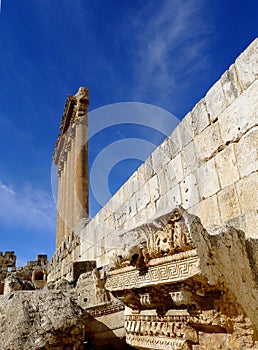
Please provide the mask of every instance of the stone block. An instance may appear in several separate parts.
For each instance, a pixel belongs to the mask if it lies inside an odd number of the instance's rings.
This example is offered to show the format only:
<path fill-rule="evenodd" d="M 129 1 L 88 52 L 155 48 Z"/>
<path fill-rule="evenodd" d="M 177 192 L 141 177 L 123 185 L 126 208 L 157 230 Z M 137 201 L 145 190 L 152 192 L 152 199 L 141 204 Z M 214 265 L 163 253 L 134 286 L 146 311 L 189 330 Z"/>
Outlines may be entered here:
<path fill-rule="evenodd" d="M 258 93 L 257 95 L 258 87 L 258 80 L 257 80 L 244 92 L 244 96 L 246 96 L 247 100 L 248 103 L 251 109 L 253 117 L 252 119 L 253 125 L 252 123 L 253 127 L 255 124 L 255 122 L 257 126 L 258 112 Z"/>
<path fill-rule="evenodd" d="M 257 78 L 258 74 L 258 54 L 257 56 L 258 48 L 258 38 L 251 43 L 251 44 L 236 60 L 235 65 L 238 77 L 239 80 L 243 88 L 243 89 L 247 89 L 254 81 Z"/>
<path fill-rule="evenodd" d="M 256 172 L 241 180 L 236 184 L 236 187 L 239 201 L 242 213 L 256 209 L 257 209 L 258 197 L 258 173 Z"/>
<path fill-rule="evenodd" d="M 231 185 L 222 190 L 218 193 L 218 201 L 220 212 L 222 222 L 224 222 L 240 215 L 240 208 L 238 202 L 236 191 L 234 185 Z"/>
<path fill-rule="evenodd" d="M 140 189 L 147 181 L 145 179 L 145 164 L 143 163 L 137 170 L 138 185 Z"/>
<path fill-rule="evenodd" d="M 172 151 L 171 153 L 169 138 L 165 139 L 159 147 L 160 154 L 161 158 L 162 165 L 163 167 L 169 163 L 172 158 Z"/>
<path fill-rule="evenodd" d="M 150 193 L 150 197 L 152 202 L 156 201 L 159 198 L 160 194 L 159 189 L 158 179 L 157 175 L 155 175 L 150 179 L 149 183 Z"/>
<path fill-rule="evenodd" d="M 258 210 L 256 209 L 257 210 L 250 211 L 244 214 L 245 225 L 243 229 L 247 237 L 258 239 Z"/>
<path fill-rule="evenodd" d="M 130 195 L 137 192 L 139 188 L 139 185 L 137 172 L 136 172 L 129 178 L 128 183 L 128 188 Z"/>
<path fill-rule="evenodd" d="M 177 184 L 167 192 L 168 206 L 168 210 L 172 210 L 175 207 L 182 204 L 180 188 L 181 187 Z"/>
<path fill-rule="evenodd" d="M 251 87 L 247 90 L 225 110 L 219 117 L 219 123 L 221 131 L 221 135 L 225 144 L 231 141 L 238 141 L 241 136 L 245 132 L 257 123 L 258 117 L 258 110 L 254 111 L 254 105 L 257 104 L 258 98 L 257 90 L 255 95 L 253 88 Z"/>
<path fill-rule="evenodd" d="M 187 144 L 193 140 L 194 136 L 194 129 L 193 125 L 192 114 L 189 112 L 184 118 L 178 126 L 181 142 L 182 147 L 186 146 Z"/>
<path fill-rule="evenodd" d="M 197 174 L 198 182 L 200 193 L 201 198 L 204 199 L 215 194 L 216 193 L 220 190 L 220 186 L 216 169 L 215 164 L 214 158 L 209 161 L 203 165 L 197 170 Z"/>
<path fill-rule="evenodd" d="M 154 174 L 154 170 L 152 162 L 151 156 L 144 162 L 143 166 L 144 166 L 145 182 L 145 183 L 149 181 Z"/>
<path fill-rule="evenodd" d="M 182 148 L 181 140 L 180 137 L 179 126 L 177 126 L 173 131 L 169 137 L 168 136 L 168 141 L 170 145 L 170 149 L 171 151 L 172 157 L 174 157 L 179 153 Z"/>
<path fill-rule="evenodd" d="M 202 201 L 193 207 L 189 209 L 189 212 L 200 217 L 202 224 L 206 227 L 210 225 L 217 225 L 221 224 L 221 221 L 219 209 L 217 201 L 217 196 L 215 195 L 213 196 L 208 198 Z"/>
<path fill-rule="evenodd" d="M 184 178 L 184 175 L 182 163 L 182 158 L 181 153 L 178 153 L 171 161 L 171 165 L 169 162 L 169 168 L 170 178 L 172 178 L 175 173 L 175 175 L 177 184 L 178 183 Z"/>
<path fill-rule="evenodd" d="M 167 194 L 163 194 L 163 196 L 162 194 L 158 200 L 157 200 L 155 204 L 156 204 L 157 216 L 160 216 L 168 212 L 168 199 Z"/>
<path fill-rule="evenodd" d="M 144 210 L 143 213 L 144 211 L 145 219 L 145 223 L 146 221 L 146 217 L 149 220 L 156 218 L 156 207 L 155 202 L 150 202 Z"/>
<path fill-rule="evenodd" d="M 258 127 L 252 129 L 246 134 L 242 137 L 236 146 L 236 156 L 239 170 L 240 174 L 240 177 L 244 177 L 248 175 L 257 170 L 258 170 Z"/>
<path fill-rule="evenodd" d="M 180 182 L 180 190 L 182 198 L 182 204 L 185 209 L 187 209 L 193 206 L 197 203 L 199 202 L 200 198 L 198 189 L 198 185 L 196 177 L 194 174 L 189 174 L 184 180 Z"/>
<path fill-rule="evenodd" d="M 183 172 L 184 176 L 188 176 L 189 174 L 193 172 L 197 169 L 198 165 L 194 143 L 192 140 L 188 145 L 184 147 L 181 153 L 182 164 Z"/>
<path fill-rule="evenodd" d="M 155 175 L 162 167 L 162 160 L 161 156 L 160 147 L 157 147 L 151 155 L 152 162 Z"/>
<path fill-rule="evenodd" d="M 147 206 L 151 199 L 150 196 L 149 184 L 147 182 L 147 184 L 137 191 L 136 195 L 135 193 L 136 198 L 136 202 L 138 211 L 140 211 L 144 209 Z"/>
<path fill-rule="evenodd" d="M 163 168 L 157 173 L 159 185 L 159 187 L 161 195 L 162 195 L 168 191 L 169 179 L 168 169 L 167 168 Z"/>
<path fill-rule="evenodd" d="M 214 84 L 208 92 L 205 97 L 205 99 L 207 110 L 208 113 L 211 121 L 215 121 L 218 117 L 225 109 L 227 106 L 226 100 L 222 86 L 220 80 Z"/>
<path fill-rule="evenodd" d="M 234 150 L 235 146 L 234 144 L 229 144 L 225 149 L 218 153 L 215 157 L 215 162 L 220 182 L 222 189 L 230 185 L 239 180 L 239 174 Z"/>
<path fill-rule="evenodd" d="M 130 198 L 129 201 L 129 216 L 132 217 L 136 215 L 137 211 L 136 197 L 134 193 Z"/>
<path fill-rule="evenodd" d="M 220 130 L 219 125 L 217 120 L 214 124 L 212 124 L 205 129 L 202 133 L 196 136 L 194 141 L 196 150 L 196 155 L 198 160 L 201 162 L 205 161 L 214 155 L 222 146 L 223 142 L 220 134 Z"/>
<path fill-rule="evenodd" d="M 229 69 L 222 75 L 221 79 L 220 79 L 225 96 L 226 97 L 227 105 L 229 105 L 243 92 L 242 88 L 239 83 L 235 67 L 234 65 L 231 65 Z"/>
<path fill-rule="evenodd" d="M 201 99 L 195 106 L 192 111 L 192 115 L 193 123 L 194 133 L 198 135 L 199 134 L 210 124 L 210 122 L 206 107 L 205 100 L 203 99 Z"/>
<path fill-rule="evenodd" d="M 123 196 L 125 201 L 127 201 L 129 197 L 128 185 L 128 181 L 127 183 L 126 181 L 122 187 L 123 191 Z"/>
<path fill-rule="evenodd" d="M 166 174 L 168 186 L 168 190 L 175 186 L 178 183 L 174 169 L 173 162 L 173 160 L 171 160 L 167 165 L 167 167 L 163 169 L 166 169 Z"/>

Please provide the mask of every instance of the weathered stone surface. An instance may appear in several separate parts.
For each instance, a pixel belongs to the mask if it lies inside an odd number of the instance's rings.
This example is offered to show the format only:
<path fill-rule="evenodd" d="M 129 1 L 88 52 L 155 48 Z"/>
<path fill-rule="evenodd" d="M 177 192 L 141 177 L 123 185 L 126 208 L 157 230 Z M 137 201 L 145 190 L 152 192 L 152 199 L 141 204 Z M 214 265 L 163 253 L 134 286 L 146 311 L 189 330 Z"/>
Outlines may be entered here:
<path fill-rule="evenodd" d="M 231 185 L 222 190 L 218 193 L 218 201 L 222 222 L 228 221 L 232 218 L 236 217 L 241 214 L 239 205 L 236 191 L 234 185 Z"/>
<path fill-rule="evenodd" d="M 258 127 L 251 129 L 248 133 L 243 136 L 236 146 L 236 154 L 237 162 L 241 178 L 242 177 L 244 177 L 248 175 L 257 170 L 258 170 Z"/>
<path fill-rule="evenodd" d="M 196 153 L 198 160 L 202 161 L 202 162 L 206 161 L 217 152 L 219 151 L 223 144 L 222 138 L 221 138 L 219 126 L 218 122 L 214 122 L 216 123 L 212 124 L 205 129 L 201 134 L 196 136 L 194 141 L 196 149 Z"/>
<path fill-rule="evenodd" d="M 257 55 L 258 47 L 258 39 L 255 39 L 251 44 L 236 60 L 235 66 L 237 71 L 238 77 L 243 88 L 243 89 L 247 89 L 249 85 L 251 85 L 253 81 L 257 78 L 258 74 L 258 59 Z"/>
<path fill-rule="evenodd" d="M 244 213 L 255 208 L 257 208 L 258 198 L 258 173 L 256 172 L 243 179 L 239 181 L 236 185 L 237 192 L 242 213 Z"/>
<path fill-rule="evenodd" d="M 73 296 L 60 291 L 38 291 L 36 292 L 17 292 L 0 298 L 0 348 L 7 350 L 15 350 L 56 349 L 83 349 L 85 317 L 82 310 L 76 303 Z"/>
<path fill-rule="evenodd" d="M 222 85 L 223 90 L 226 98 L 227 104 L 230 105 L 243 91 L 239 83 L 235 67 L 235 65 L 231 65 L 229 69 L 222 76 L 220 80 Z"/>
<path fill-rule="evenodd" d="M 220 225 L 221 221 L 219 209 L 217 198 L 217 194 L 213 196 L 208 198 L 202 201 L 189 209 L 189 212 L 199 217 L 201 217 L 202 222 L 205 227 L 212 225 Z"/>
<path fill-rule="evenodd" d="M 196 105 L 192 111 L 193 126 L 194 128 L 195 134 L 200 134 L 210 123 L 209 117 L 207 112 L 205 100 L 203 99 L 196 104 Z"/>
<path fill-rule="evenodd" d="M 34 283 L 33 283 L 29 280 L 25 280 L 20 277 L 16 276 L 14 275 L 16 274 L 11 274 L 5 279 L 4 290 L 4 294 L 6 295 L 15 291 L 28 290 L 33 290 L 37 289 Z"/>
<path fill-rule="evenodd" d="M 208 92 L 205 97 L 205 100 L 208 113 L 211 121 L 215 121 L 218 117 L 225 109 L 227 106 L 225 95 L 223 90 L 222 87 L 220 80 L 219 79 L 212 87 Z"/>
<path fill-rule="evenodd" d="M 232 141 L 238 141 L 241 136 L 248 130 L 253 126 L 257 124 L 258 116 L 257 114 L 258 112 L 253 110 L 253 105 L 257 103 L 258 99 L 257 95 L 257 86 L 256 84 L 256 88 L 253 90 L 251 86 L 222 113 L 219 117 L 219 123 L 221 131 L 221 135 L 224 142 L 225 143 Z M 256 91 L 255 95 L 252 91 Z M 249 100 L 252 99 L 252 101 Z"/>
<path fill-rule="evenodd" d="M 176 185 L 170 189 L 167 193 L 168 203 L 168 208 L 174 208 L 174 207 L 182 204 L 181 196 L 180 187 L 179 185 Z"/>
<path fill-rule="evenodd" d="M 171 178 L 174 174 L 175 175 L 176 181 L 178 184 L 184 177 L 184 175 L 182 161 L 182 156 L 180 152 L 179 154 L 174 157 L 169 164 L 171 166 L 169 167 L 171 174 Z"/>
<path fill-rule="evenodd" d="M 165 139 L 161 144 L 159 147 L 161 159 L 162 165 L 162 167 L 166 166 L 172 158 L 172 153 L 170 147 L 170 143 L 168 139 Z"/>
<path fill-rule="evenodd" d="M 193 140 L 194 136 L 194 130 L 192 116 L 191 112 L 189 112 L 184 118 L 178 126 L 181 142 L 182 147 L 185 147 L 189 142 Z"/>
<path fill-rule="evenodd" d="M 201 198 L 204 199 L 215 194 L 216 193 L 220 190 L 220 186 L 216 169 L 215 164 L 214 158 L 213 158 L 200 167 L 197 171 L 198 182 L 200 193 Z"/>
<path fill-rule="evenodd" d="M 181 154 L 182 154 L 182 165 L 184 176 L 187 176 L 192 173 L 197 169 L 198 165 L 198 164 L 195 147 L 194 143 L 193 141 L 188 144 L 188 145 L 184 147 Z"/>
<path fill-rule="evenodd" d="M 177 126 L 172 133 L 168 138 L 168 142 L 170 143 L 170 147 L 172 155 L 172 157 L 176 157 L 174 156 L 181 151 L 182 147 L 182 145 L 180 135 L 180 131 L 178 126 Z"/>
<path fill-rule="evenodd" d="M 158 181 L 158 177 L 159 176 L 155 175 L 150 179 L 149 183 L 150 193 L 151 201 L 154 201 L 158 199 L 160 195 L 159 190 Z"/>
<path fill-rule="evenodd" d="M 198 187 L 198 183 L 195 174 L 191 174 L 185 178 L 181 183 L 180 181 L 180 186 L 182 202 L 183 207 L 187 209 L 193 206 L 199 202 L 200 200 L 199 192 Z"/>
<path fill-rule="evenodd" d="M 218 153 L 215 157 L 215 162 L 219 178 L 220 183 L 222 188 L 224 188 L 238 181 L 239 179 L 239 173 L 237 164 L 237 160 L 235 154 L 235 145 L 233 144 L 229 144 L 225 149 Z"/>

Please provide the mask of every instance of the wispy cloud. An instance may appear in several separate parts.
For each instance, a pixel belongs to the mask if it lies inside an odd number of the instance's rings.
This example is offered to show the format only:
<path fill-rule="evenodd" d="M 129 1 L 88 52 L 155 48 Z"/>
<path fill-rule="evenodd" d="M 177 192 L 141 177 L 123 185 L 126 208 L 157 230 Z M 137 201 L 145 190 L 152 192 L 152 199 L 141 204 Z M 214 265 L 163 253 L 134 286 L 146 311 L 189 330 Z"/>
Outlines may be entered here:
<path fill-rule="evenodd" d="M 18 191 L 4 183 L 0 179 L 0 225 L 8 228 L 28 228 L 33 230 L 53 233 L 55 228 L 55 206 L 52 197 L 47 193 L 41 190 L 35 189 L 30 186 L 27 186 L 21 190 Z"/>
<path fill-rule="evenodd" d="M 204 69 L 207 62 L 207 56 L 206 52 L 211 28 L 205 15 L 206 8 L 204 0 L 188 0 L 184 1 L 172 0 L 165 0 L 160 2 L 150 1 L 138 13 L 134 14 L 133 26 L 135 41 L 133 56 L 133 63 L 135 71 L 135 95 L 139 97 L 151 94 L 156 95 L 163 98 L 164 102 L 176 103 L 178 96 L 178 90 L 185 79 L 189 78 L 190 74 L 199 72 Z"/>

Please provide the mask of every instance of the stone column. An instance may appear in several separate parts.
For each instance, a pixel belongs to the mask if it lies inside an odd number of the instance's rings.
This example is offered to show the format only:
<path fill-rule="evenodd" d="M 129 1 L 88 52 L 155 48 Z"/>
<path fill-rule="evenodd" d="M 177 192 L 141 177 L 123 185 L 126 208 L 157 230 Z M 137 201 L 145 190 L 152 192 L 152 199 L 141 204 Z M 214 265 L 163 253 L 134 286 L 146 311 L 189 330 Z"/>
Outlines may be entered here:
<path fill-rule="evenodd" d="M 75 142 L 74 177 L 74 222 L 76 226 L 81 218 L 87 218 L 89 214 L 88 191 L 88 113 L 89 98 L 88 95 L 88 89 L 84 88 L 80 88 L 78 92 L 75 96 L 77 100 L 76 113 L 74 125 L 75 129 Z"/>
<path fill-rule="evenodd" d="M 59 220 L 59 225 L 56 237 L 56 248 L 60 248 L 59 247 L 63 240 L 64 236 L 65 228 L 65 224 L 64 219 L 65 221 L 64 214 L 64 176 L 65 160 L 62 164 L 59 182 L 58 193 L 58 214 L 60 219 Z"/>
<path fill-rule="evenodd" d="M 76 121 L 75 134 L 75 148 L 74 171 L 74 190 L 75 194 L 74 199 L 74 213 L 75 225 L 77 225 L 80 219 L 88 217 L 89 210 L 88 199 L 88 153 L 87 130 L 87 121 L 86 117 L 80 119 Z"/>
<path fill-rule="evenodd" d="M 60 193 L 61 185 L 61 174 L 62 172 L 59 166 L 58 169 L 58 191 L 57 204 L 56 202 L 57 208 L 57 215 L 56 232 L 56 247 L 57 249 L 59 244 L 60 238 L 61 229 L 62 223 L 62 218 L 60 212 L 60 207 L 61 197 Z"/>
<path fill-rule="evenodd" d="M 69 236 L 72 230 L 72 224 L 71 219 L 72 215 L 71 214 L 73 211 L 73 207 L 71 201 L 71 188 L 73 185 L 73 180 L 71 176 L 72 163 L 71 162 L 71 142 L 70 131 L 68 131 L 67 136 L 67 147 L 66 176 L 66 203 L 65 207 L 66 225 L 66 237 Z"/>
<path fill-rule="evenodd" d="M 72 128 L 71 133 L 71 140 L 70 159 L 71 164 L 70 169 L 70 190 L 70 206 L 71 210 L 70 214 L 71 220 L 71 230 L 73 231 L 75 227 L 74 220 L 74 173 L 75 155 L 75 149 L 74 132 L 74 128 Z"/>

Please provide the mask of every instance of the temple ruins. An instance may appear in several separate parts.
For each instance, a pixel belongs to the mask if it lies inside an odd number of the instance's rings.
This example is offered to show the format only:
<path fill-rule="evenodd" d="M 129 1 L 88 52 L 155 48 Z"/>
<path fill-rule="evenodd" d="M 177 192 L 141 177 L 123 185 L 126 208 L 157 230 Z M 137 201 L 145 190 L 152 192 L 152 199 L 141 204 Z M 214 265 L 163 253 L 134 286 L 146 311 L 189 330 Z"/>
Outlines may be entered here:
<path fill-rule="evenodd" d="M 76 94 L 67 98 L 53 158 L 58 174 L 58 190 L 56 236 L 56 251 L 48 263 L 46 256 L 39 256 L 35 264 L 30 264 L 30 283 L 39 280 L 37 290 L 19 294 L 6 275 L 17 274 L 14 251 L 0 255 L 0 298 L 0 311 L 6 309 L 12 316 L 14 307 L 26 325 L 26 332 L 15 333 L 21 323 L 9 322 L 7 315 L 0 324 L 0 332 L 5 335 L 0 341 L 0 348 L 16 349 L 51 349 L 84 350 L 88 349 L 193 350 L 258 350 L 258 163 L 258 39 L 255 39 L 186 116 L 174 130 L 138 169 L 93 219 L 89 218 L 88 149 L 88 120 L 89 90 L 81 86 Z M 5 328 L 11 340 L 6 339 Z"/>

